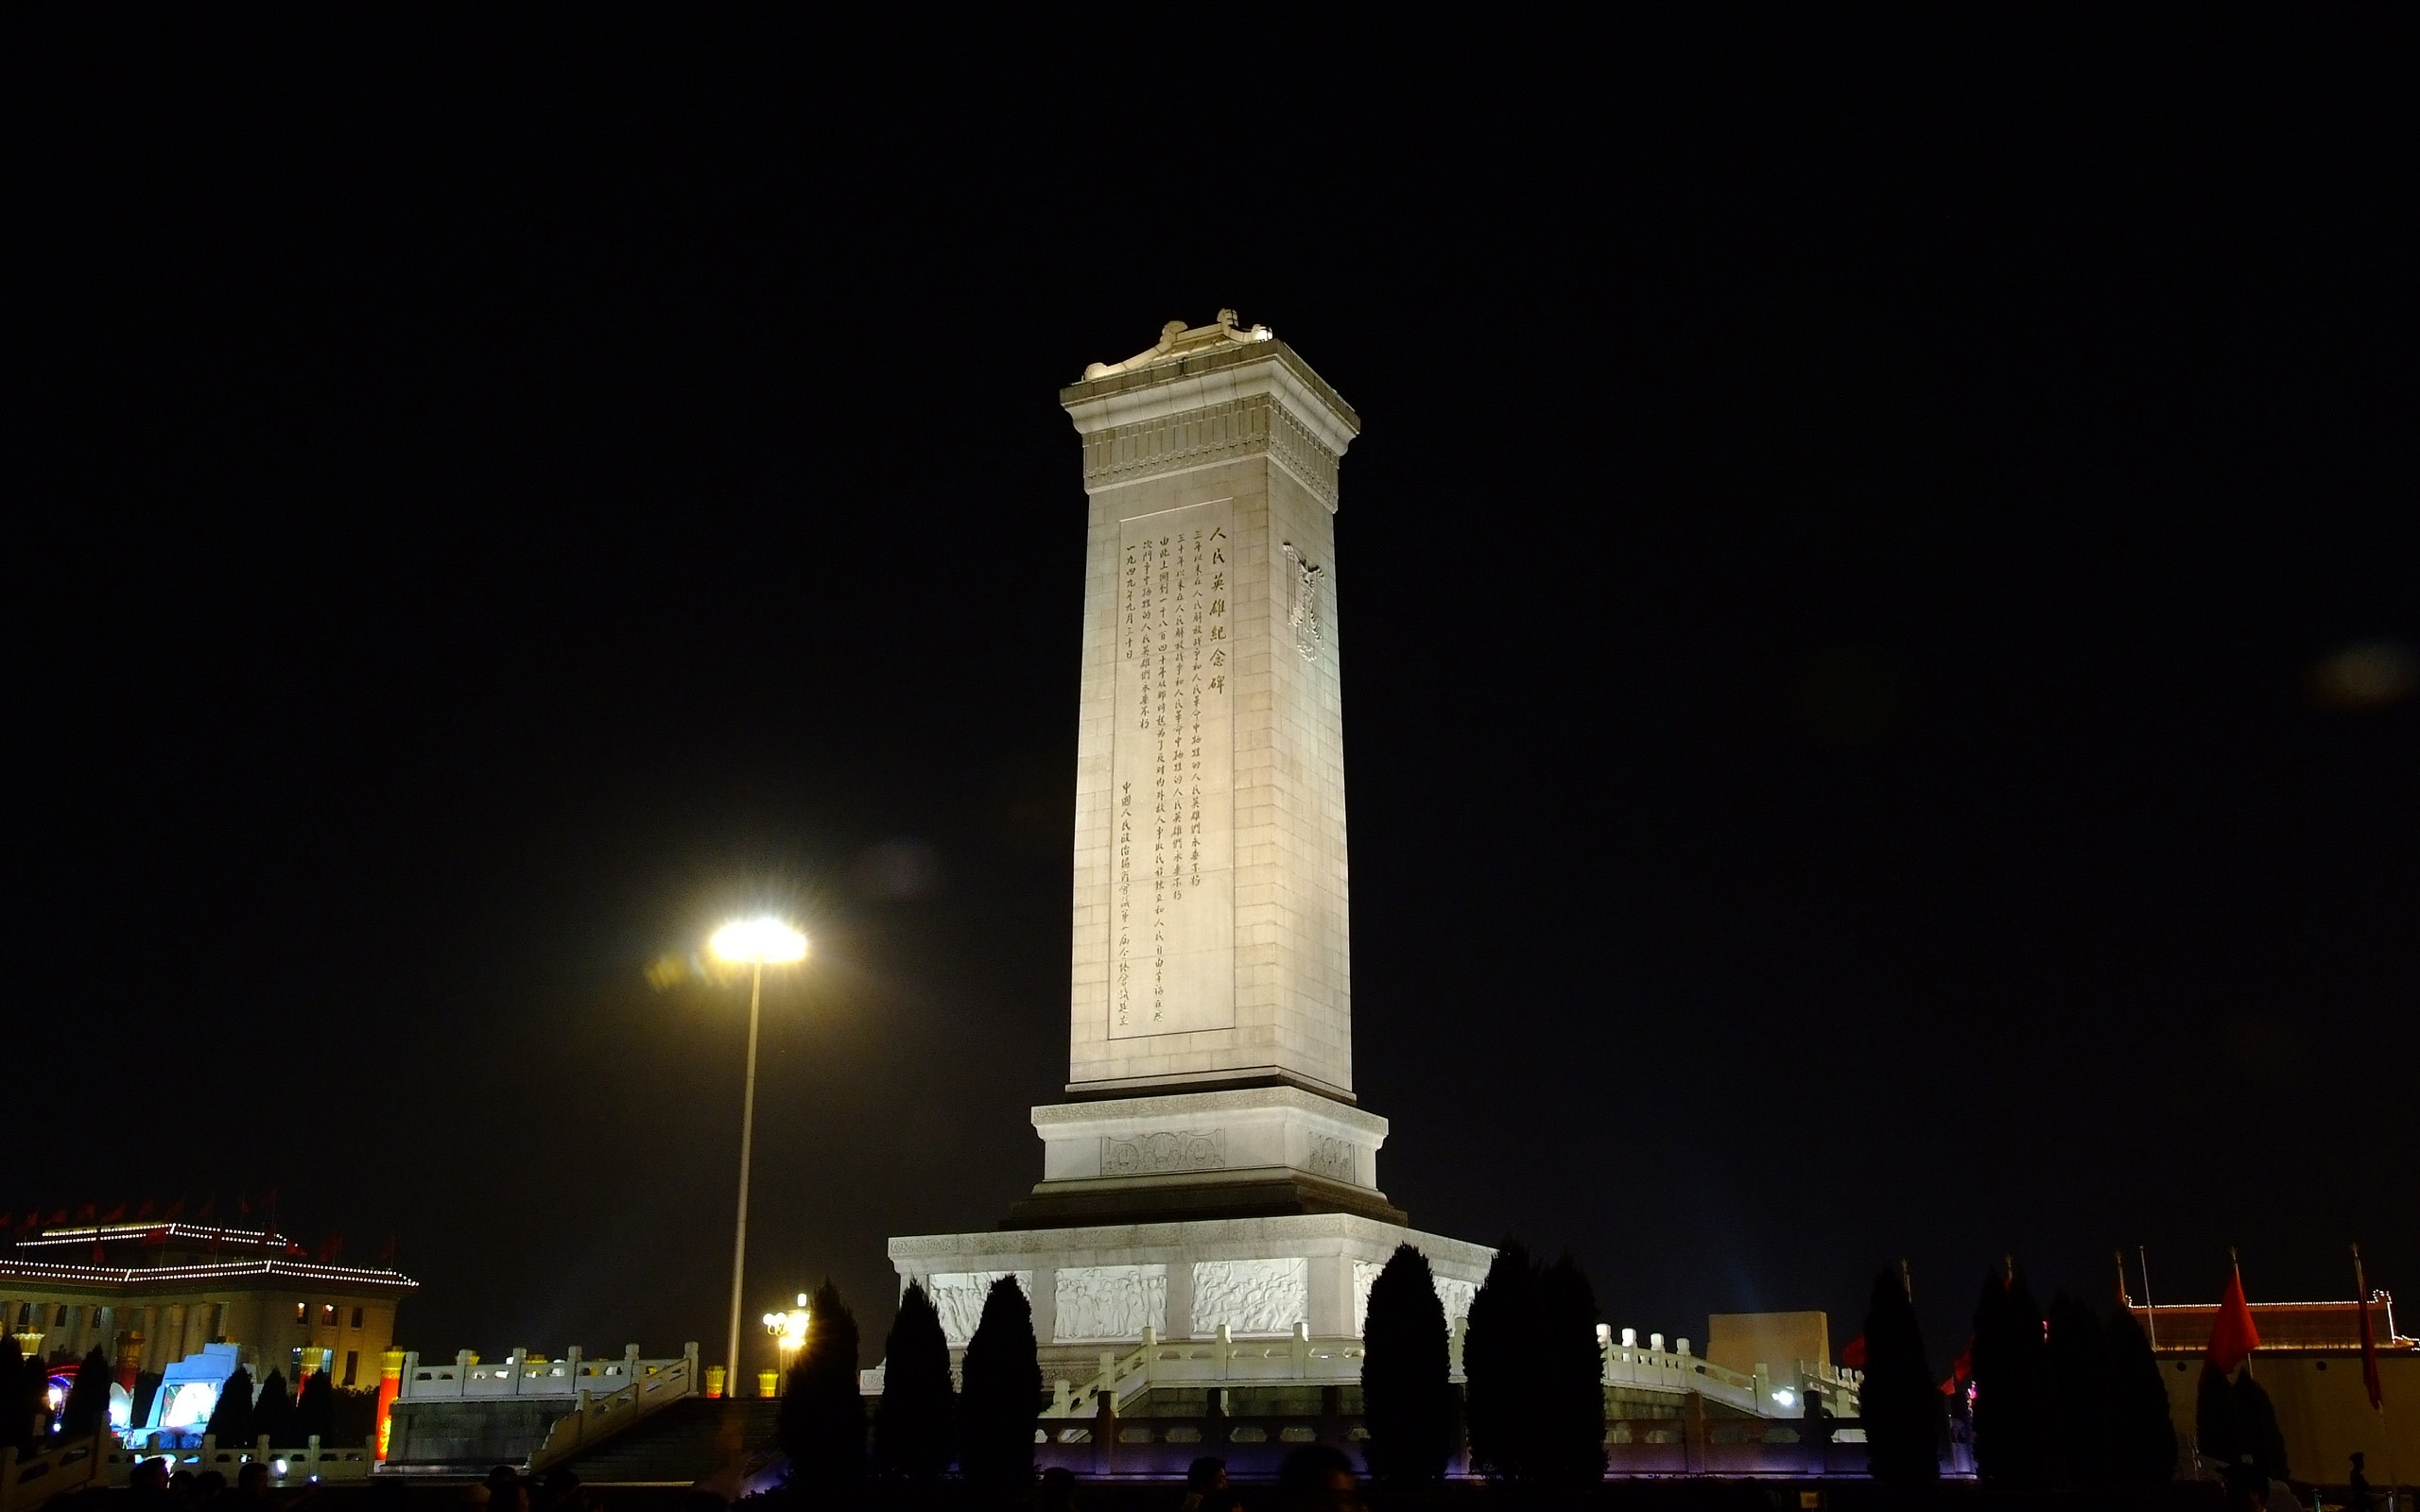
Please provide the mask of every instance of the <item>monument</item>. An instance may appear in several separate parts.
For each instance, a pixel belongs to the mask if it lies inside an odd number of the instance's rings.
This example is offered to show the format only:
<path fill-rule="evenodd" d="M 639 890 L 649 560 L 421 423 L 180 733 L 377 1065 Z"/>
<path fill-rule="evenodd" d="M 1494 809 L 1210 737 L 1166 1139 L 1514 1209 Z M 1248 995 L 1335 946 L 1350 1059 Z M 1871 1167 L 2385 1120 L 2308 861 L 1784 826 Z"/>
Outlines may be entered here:
<path fill-rule="evenodd" d="M 1043 1177 L 994 1231 L 894 1238 L 889 1249 L 901 1280 L 924 1283 L 955 1347 L 964 1345 L 994 1279 L 1013 1274 L 1032 1302 L 1046 1374 L 1152 1339 L 1357 1340 L 1370 1283 L 1399 1243 L 1426 1252 L 1456 1332 L 1493 1251 L 1410 1228 L 1377 1183 L 1388 1122 L 1357 1106 L 1353 1079 L 1347 857 L 1334 521 L 1340 460 L 1360 427 L 1353 409 L 1288 346 L 1224 310 L 1213 325 L 1167 324 L 1153 347 L 1122 362 L 1094 365 L 1060 396 L 1080 436 L 1090 507 L 1074 841 L 1066 1099 L 1032 1109 L 1044 1146 Z"/>

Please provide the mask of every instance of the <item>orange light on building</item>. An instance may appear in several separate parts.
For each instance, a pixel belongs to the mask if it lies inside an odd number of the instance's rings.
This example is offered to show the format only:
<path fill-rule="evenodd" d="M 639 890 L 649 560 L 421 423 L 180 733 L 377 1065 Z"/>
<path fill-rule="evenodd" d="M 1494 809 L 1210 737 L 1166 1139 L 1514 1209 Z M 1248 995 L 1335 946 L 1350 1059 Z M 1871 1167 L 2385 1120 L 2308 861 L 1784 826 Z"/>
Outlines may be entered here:
<path fill-rule="evenodd" d="M 375 1454 L 382 1461 L 388 1457 L 393 1404 L 399 1395 L 405 1352 L 399 1349 L 389 1349 L 382 1352 L 380 1364 L 381 1372 L 376 1403 Z"/>

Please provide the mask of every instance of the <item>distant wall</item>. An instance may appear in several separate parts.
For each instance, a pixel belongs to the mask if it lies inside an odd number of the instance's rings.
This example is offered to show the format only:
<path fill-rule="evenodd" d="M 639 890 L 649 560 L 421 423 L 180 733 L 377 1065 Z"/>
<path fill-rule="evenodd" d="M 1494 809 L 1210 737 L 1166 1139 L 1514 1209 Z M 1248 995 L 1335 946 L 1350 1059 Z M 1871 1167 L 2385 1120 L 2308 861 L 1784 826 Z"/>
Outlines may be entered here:
<path fill-rule="evenodd" d="M 468 1464 L 483 1468 L 496 1464 L 523 1464 L 544 1443 L 554 1422 L 578 1405 L 573 1398 L 399 1401 L 394 1404 L 388 1461 L 391 1464 Z"/>
<path fill-rule="evenodd" d="M 1762 1362 L 1776 1383 L 1799 1386 L 1799 1362 L 1820 1365 L 1831 1363 L 1827 1314 L 1820 1311 L 1710 1314 L 1707 1343 L 1702 1357 L 1713 1365 L 1747 1374 Z"/>

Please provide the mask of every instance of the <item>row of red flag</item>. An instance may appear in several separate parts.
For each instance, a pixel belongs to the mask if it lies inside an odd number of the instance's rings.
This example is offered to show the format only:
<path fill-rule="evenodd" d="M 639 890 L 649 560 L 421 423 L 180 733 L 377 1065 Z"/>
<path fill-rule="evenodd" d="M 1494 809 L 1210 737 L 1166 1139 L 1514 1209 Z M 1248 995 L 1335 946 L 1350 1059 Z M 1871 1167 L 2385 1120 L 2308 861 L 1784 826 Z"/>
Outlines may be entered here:
<path fill-rule="evenodd" d="M 2258 1331 L 2241 1282 L 2239 1266 L 2232 1266 L 2229 1280 L 2219 1305 L 2205 1355 L 2206 1364 L 2222 1374 L 2232 1373 L 2259 1345 Z M 2382 1410 L 2382 1388 L 2372 1314 L 2373 1302 L 2357 1246 L 2353 1250 L 2363 1381 L 2373 1410 Z M 1867 1363 L 1866 1340 L 1861 1333 L 1842 1348 L 1841 1364 L 1845 1368 L 1864 1369 Z M 1971 1339 L 1953 1366 L 1952 1377 L 1941 1386 L 1945 1394 L 1952 1392 L 1970 1376 Z"/>
<path fill-rule="evenodd" d="M 47 1227 L 147 1222 L 151 1224 L 138 1243 L 146 1246 L 165 1245 L 170 1225 L 184 1218 L 185 1202 L 181 1196 L 161 1208 L 147 1198 L 131 1211 L 122 1202 L 103 1212 L 96 1204 L 84 1204 L 79 1210 L 57 1209 L 45 1215 L 39 1208 L 23 1214 L 0 1211 L 0 1233 L 23 1239 Z M 322 1263 L 334 1263 L 341 1258 L 346 1243 L 341 1230 L 326 1234 L 311 1251 L 288 1238 L 280 1252 L 290 1257 L 307 1257 Z M 274 1216 L 278 1195 L 273 1189 L 255 1201 L 240 1194 L 233 1202 L 238 1215 L 248 1217 L 257 1209 Z M 216 1194 L 201 1202 L 193 1220 L 198 1223 L 214 1218 L 216 1206 Z M 396 1241 L 390 1234 L 381 1247 L 378 1263 L 392 1264 Z M 103 1245 L 94 1245 L 94 1260 L 106 1259 Z M 219 1241 L 214 1234 L 210 1246 L 216 1250 Z"/>
<path fill-rule="evenodd" d="M 2217 1314 L 2204 1361 L 2222 1374 L 2233 1372 L 2260 1344 L 2257 1329 L 2242 1285 L 2239 1267 L 2233 1267 Z M 2372 1313 L 2373 1302 L 2357 1246 L 2353 1250 L 2363 1383 L 2373 1410 L 2382 1410 L 2382 1388 Z"/>
<path fill-rule="evenodd" d="M 181 1196 L 161 1207 L 148 1197 L 130 1211 L 128 1203 L 120 1202 L 103 1212 L 95 1203 L 84 1203 L 79 1209 L 59 1208 L 45 1214 L 38 1208 L 21 1215 L 0 1211 L 0 1231 L 24 1235 L 46 1227 L 80 1224 L 139 1222 L 155 1219 L 164 1223 L 181 1220 L 185 1215 L 185 1200 Z M 256 1208 L 274 1214 L 279 1195 L 273 1189 L 255 1200 L 239 1194 L 233 1202 L 238 1216 L 251 1216 Z M 194 1216 L 197 1222 L 213 1218 L 217 1205 L 215 1193 L 200 1203 Z"/>

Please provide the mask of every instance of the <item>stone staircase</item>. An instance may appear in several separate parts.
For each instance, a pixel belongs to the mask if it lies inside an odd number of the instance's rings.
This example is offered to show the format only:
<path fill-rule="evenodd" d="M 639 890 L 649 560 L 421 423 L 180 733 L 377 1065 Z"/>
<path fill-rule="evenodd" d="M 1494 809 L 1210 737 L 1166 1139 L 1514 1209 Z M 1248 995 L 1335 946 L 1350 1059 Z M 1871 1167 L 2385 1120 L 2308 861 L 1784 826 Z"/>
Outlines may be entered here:
<path fill-rule="evenodd" d="M 666 1404 L 607 1440 L 561 1463 L 586 1483 L 596 1485 L 690 1484 L 711 1475 L 740 1456 L 772 1448 L 779 1403 L 777 1400 L 690 1398 Z"/>

